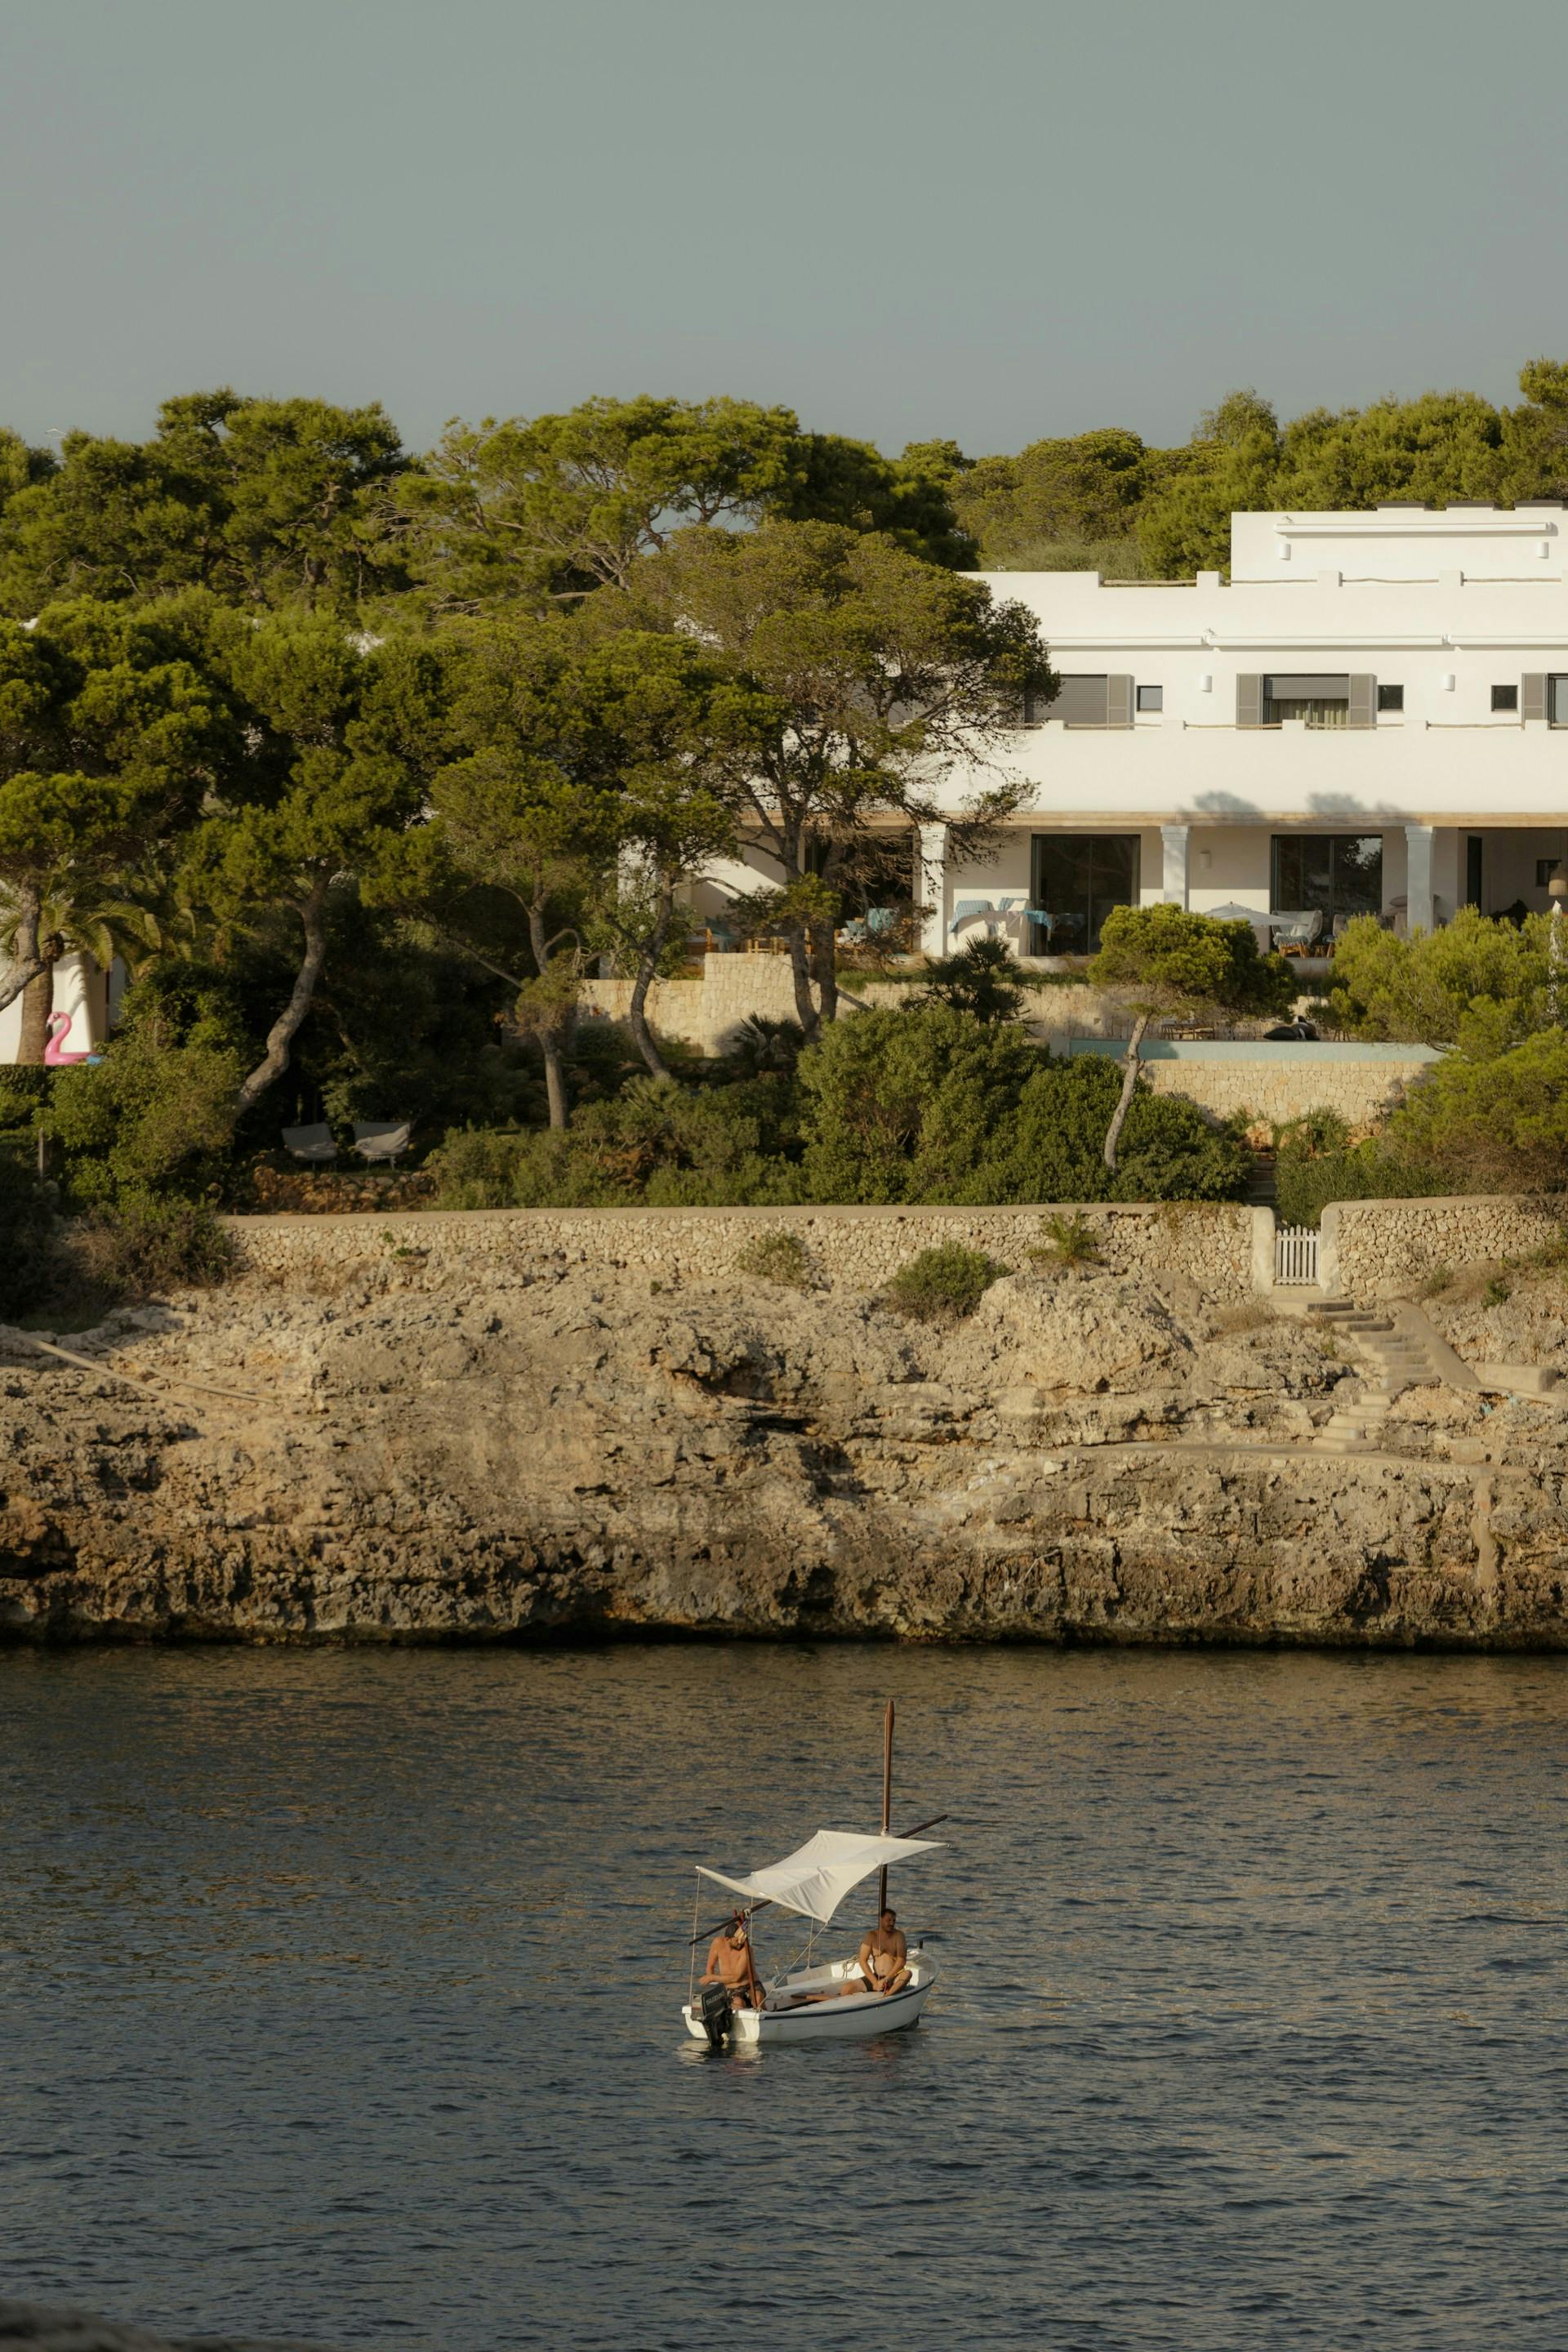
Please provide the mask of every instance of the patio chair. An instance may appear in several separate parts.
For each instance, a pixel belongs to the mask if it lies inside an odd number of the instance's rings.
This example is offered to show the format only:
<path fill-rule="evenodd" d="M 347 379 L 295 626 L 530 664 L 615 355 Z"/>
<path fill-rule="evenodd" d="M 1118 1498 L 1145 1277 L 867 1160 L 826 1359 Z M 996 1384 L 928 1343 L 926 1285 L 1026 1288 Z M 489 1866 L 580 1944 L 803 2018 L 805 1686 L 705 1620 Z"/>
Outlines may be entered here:
<path fill-rule="evenodd" d="M 1287 956 L 1306 954 L 1318 939 L 1323 925 L 1322 910 L 1314 909 L 1294 916 L 1276 928 L 1275 943 L 1279 952 Z"/>
<path fill-rule="evenodd" d="M 306 1162 L 321 1162 L 336 1160 L 337 1148 L 330 1125 L 324 1122 L 281 1129 L 283 1147 L 292 1158 Z"/>
<path fill-rule="evenodd" d="M 398 1122 L 354 1122 L 353 1150 L 368 1163 L 389 1161 L 395 1164 L 399 1155 L 408 1148 L 411 1131 L 411 1121 Z"/>
<path fill-rule="evenodd" d="M 874 939 L 886 936 L 895 929 L 899 919 L 897 908 L 877 907 L 868 909 L 865 918 L 865 933 L 868 938 Z"/>

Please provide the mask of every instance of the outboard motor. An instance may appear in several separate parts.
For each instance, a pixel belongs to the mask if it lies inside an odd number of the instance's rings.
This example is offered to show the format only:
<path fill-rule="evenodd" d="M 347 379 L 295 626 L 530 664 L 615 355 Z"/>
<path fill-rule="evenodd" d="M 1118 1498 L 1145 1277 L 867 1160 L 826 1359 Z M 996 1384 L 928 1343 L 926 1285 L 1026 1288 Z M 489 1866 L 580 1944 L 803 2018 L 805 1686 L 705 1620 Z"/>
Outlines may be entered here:
<path fill-rule="evenodd" d="M 710 2048 L 718 2051 L 731 2032 L 732 2023 L 732 2007 L 728 1988 L 721 1984 L 713 1984 L 700 1988 L 700 2011 Z"/>

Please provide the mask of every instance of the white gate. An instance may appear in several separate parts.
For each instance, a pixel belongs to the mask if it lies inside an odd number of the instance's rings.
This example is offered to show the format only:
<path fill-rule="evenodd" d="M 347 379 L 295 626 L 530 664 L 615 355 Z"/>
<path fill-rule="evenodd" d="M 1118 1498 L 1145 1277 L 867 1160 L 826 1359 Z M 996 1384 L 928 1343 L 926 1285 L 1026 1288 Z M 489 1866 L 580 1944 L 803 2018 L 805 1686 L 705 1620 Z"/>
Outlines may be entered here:
<path fill-rule="evenodd" d="M 1277 1230 L 1275 1248 L 1275 1281 L 1281 1286 L 1316 1286 L 1319 1280 L 1318 1265 L 1319 1234 L 1305 1228 L 1286 1226 Z"/>

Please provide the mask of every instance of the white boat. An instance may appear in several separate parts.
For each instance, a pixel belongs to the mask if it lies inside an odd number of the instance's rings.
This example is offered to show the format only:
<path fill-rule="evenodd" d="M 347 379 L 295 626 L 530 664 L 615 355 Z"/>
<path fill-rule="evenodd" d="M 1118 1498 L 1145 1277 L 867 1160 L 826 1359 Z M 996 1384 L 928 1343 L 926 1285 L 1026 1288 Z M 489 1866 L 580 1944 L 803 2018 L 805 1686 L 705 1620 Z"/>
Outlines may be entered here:
<path fill-rule="evenodd" d="M 871 1989 L 855 1955 L 823 1963 L 811 1953 L 818 1928 L 828 1926 L 840 1905 L 856 1885 L 889 1864 L 931 1850 L 939 1842 L 822 1830 L 784 1861 L 740 1876 L 700 1867 L 699 1874 L 747 1897 L 746 1916 L 762 1906 L 774 1906 L 811 1921 L 804 1965 L 794 1964 L 763 1982 L 763 2007 L 733 2005 L 721 2031 L 733 2044 L 770 2046 L 868 2038 L 917 2024 L 937 1978 L 936 1965 L 918 1945 L 908 1950 L 909 1984 L 888 1995 Z M 698 2040 L 718 2041 L 695 1988 L 681 2012 L 688 2032 Z M 843 1990 L 853 1983 L 865 1987 L 858 1992 Z"/>

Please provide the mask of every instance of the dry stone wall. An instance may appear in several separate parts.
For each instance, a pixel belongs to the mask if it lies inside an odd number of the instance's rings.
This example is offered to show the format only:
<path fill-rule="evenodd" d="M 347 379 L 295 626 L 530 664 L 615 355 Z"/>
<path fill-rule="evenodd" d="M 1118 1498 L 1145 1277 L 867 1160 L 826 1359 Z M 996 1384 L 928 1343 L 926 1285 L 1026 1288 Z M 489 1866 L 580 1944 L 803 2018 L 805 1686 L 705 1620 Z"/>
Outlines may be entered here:
<path fill-rule="evenodd" d="M 1253 1287 L 1253 1211 L 1242 1205 L 1094 1206 L 1080 1208 L 850 1208 L 522 1210 L 427 1213 L 388 1216 L 236 1217 L 227 1221 L 247 1268 L 303 1285 L 392 1261 L 421 1261 L 430 1277 L 473 1273 L 489 1262 L 502 1276 L 562 1266 L 618 1272 L 668 1285 L 688 1282 L 748 1283 L 739 1259 L 758 1236 L 781 1230 L 799 1235 L 814 1281 L 821 1289 L 863 1295 L 878 1288 L 921 1250 L 952 1242 L 984 1250 L 1010 1267 L 1024 1267 L 1030 1250 L 1047 1245 L 1047 1218 L 1081 1216 L 1094 1230 L 1104 1265 L 1118 1273 L 1175 1274 L 1211 1292 L 1239 1297 Z"/>
<path fill-rule="evenodd" d="M 1356 1140 L 1382 1125 L 1398 1095 L 1425 1069 L 1426 1059 L 1359 1058 L 1298 1060 L 1231 1057 L 1199 1047 L 1179 1060 L 1147 1059 L 1143 1069 L 1152 1091 L 1183 1097 L 1219 1118 L 1246 1113 L 1251 1139 L 1267 1142 L 1274 1128 L 1324 1108 L 1343 1118 Z"/>
<path fill-rule="evenodd" d="M 1321 1213 L 1320 1247 L 1321 1279 L 1324 1289 L 1340 1288 L 1360 1298 L 1407 1294 L 1440 1265 L 1460 1266 L 1520 1256 L 1568 1238 L 1568 1201 L 1549 1196 L 1444 1196 L 1419 1200 L 1356 1202 L 1331 1204 Z"/>

